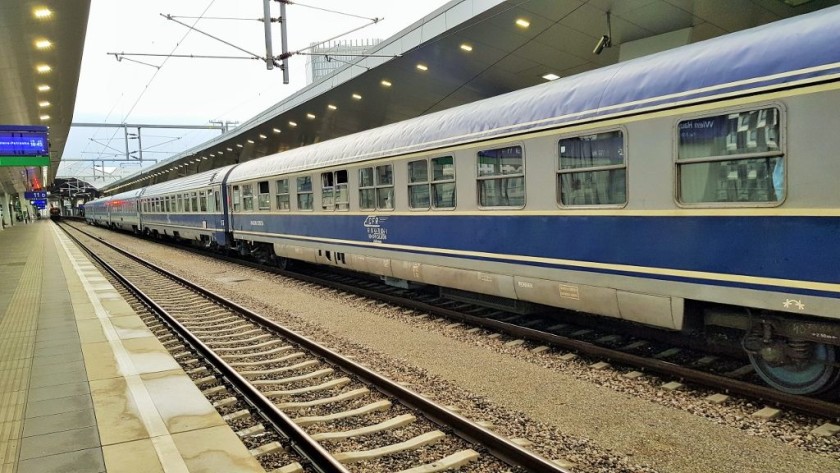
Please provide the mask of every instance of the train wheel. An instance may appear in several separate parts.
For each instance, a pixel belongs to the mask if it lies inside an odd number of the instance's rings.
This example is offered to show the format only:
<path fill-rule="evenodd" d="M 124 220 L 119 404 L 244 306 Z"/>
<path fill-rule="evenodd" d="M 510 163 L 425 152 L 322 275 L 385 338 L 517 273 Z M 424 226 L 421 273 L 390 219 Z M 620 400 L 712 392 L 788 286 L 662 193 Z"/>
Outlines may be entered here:
<path fill-rule="evenodd" d="M 837 366 L 838 351 L 836 346 L 817 343 L 810 344 L 811 356 L 805 363 L 801 361 L 784 364 L 769 363 L 765 358 L 755 353 L 749 353 L 750 360 L 758 375 L 769 385 L 781 391 L 801 395 L 818 394 L 832 388 L 840 379 L 840 370 Z"/>

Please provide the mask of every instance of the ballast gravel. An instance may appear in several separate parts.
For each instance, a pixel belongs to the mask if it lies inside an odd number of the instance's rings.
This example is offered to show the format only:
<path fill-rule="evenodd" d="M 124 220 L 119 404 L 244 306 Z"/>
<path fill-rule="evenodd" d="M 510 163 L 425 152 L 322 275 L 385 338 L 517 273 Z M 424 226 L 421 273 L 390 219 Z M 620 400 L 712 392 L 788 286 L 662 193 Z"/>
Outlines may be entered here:
<path fill-rule="evenodd" d="M 771 471 L 840 472 L 840 435 L 820 438 L 809 433 L 826 420 L 785 413 L 772 420 L 759 420 L 751 415 L 765 406 L 738 400 L 715 404 L 703 399 L 712 393 L 685 387 L 670 392 L 660 388 L 667 381 L 646 374 L 634 380 L 624 376 L 630 369 L 591 369 L 588 365 L 601 360 L 561 359 L 565 353 L 551 349 L 534 352 L 531 343 L 508 345 L 506 337 L 489 337 L 491 333 L 334 291 L 321 289 L 289 279 L 138 240 L 129 236 L 98 230 L 99 235 L 220 294 L 309 337 L 437 401 L 450 406 L 472 420 L 490 422 L 493 429 L 512 438 L 524 438 L 533 443 L 531 448 L 550 459 L 561 459 L 572 465 L 571 472 L 766 472 Z"/>

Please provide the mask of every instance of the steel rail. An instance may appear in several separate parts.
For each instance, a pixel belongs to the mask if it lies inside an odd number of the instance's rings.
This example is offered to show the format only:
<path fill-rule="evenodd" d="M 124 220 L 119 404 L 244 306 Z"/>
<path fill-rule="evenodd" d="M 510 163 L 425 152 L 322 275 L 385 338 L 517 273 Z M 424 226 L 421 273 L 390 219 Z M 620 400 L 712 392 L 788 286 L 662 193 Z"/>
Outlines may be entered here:
<path fill-rule="evenodd" d="M 513 466 L 521 467 L 535 473 L 571 473 L 555 463 L 455 413 L 353 361 L 331 350 L 228 299 L 208 291 L 188 280 L 172 273 L 150 262 L 144 261 L 116 246 L 88 234 L 102 244 L 186 286 L 221 305 L 238 312 L 255 322 L 305 348 L 344 370 L 364 380 L 382 392 L 397 399 L 402 403 L 421 412 L 432 421 L 450 428 L 460 437 L 484 447 L 496 457 Z M 283 412 L 277 411 L 287 419 Z M 75 229 L 82 233 L 88 233 Z"/>
<path fill-rule="evenodd" d="M 348 473 L 350 472 L 316 441 L 314 440 L 290 418 L 276 407 L 273 403 L 205 344 L 196 337 L 161 306 L 121 274 L 116 269 L 94 253 L 65 229 L 66 234 L 93 259 L 145 304 L 160 316 L 174 331 L 213 365 L 231 385 L 247 399 L 260 413 L 266 420 L 276 427 L 278 431 L 290 441 L 292 449 L 311 462 L 312 467 L 323 473 Z M 75 229 L 145 266 L 175 280 L 204 296 L 208 295 L 206 291 L 192 284 L 184 284 L 183 280 L 110 244 L 79 230 Z"/>
<path fill-rule="evenodd" d="M 840 419 L 840 404 L 829 402 L 816 398 L 786 393 L 767 387 L 746 382 L 723 376 L 696 370 L 665 361 L 631 354 L 618 350 L 599 346 L 591 343 L 483 317 L 467 314 L 418 301 L 332 281 L 326 283 L 334 288 L 408 307 L 508 333 L 512 335 L 549 344 L 595 357 L 604 358 L 657 373 L 673 376 L 708 387 L 715 388 L 785 406 L 810 414 L 837 420 Z"/>

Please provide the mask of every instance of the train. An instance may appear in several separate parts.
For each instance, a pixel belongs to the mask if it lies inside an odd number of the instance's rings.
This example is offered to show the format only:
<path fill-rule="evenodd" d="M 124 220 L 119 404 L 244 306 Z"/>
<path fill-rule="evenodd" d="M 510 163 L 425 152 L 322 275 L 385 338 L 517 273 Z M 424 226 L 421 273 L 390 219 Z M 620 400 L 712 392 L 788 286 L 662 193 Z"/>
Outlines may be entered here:
<path fill-rule="evenodd" d="M 61 219 L 61 209 L 57 207 L 50 207 L 49 210 L 49 218 L 54 221 L 60 221 Z"/>
<path fill-rule="evenodd" d="M 836 159 L 840 143 L 840 47 L 840 7 L 833 7 L 364 131 L 88 202 L 85 219 L 92 224 L 163 237 L 250 256 L 283 267 L 296 260 L 370 274 L 398 287 L 425 286 L 446 295 L 528 312 L 528 307 L 553 307 L 701 336 L 708 341 L 724 339 L 745 352 L 759 376 L 774 388 L 797 395 L 836 394 L 840 372 L 840 159 Z"/>

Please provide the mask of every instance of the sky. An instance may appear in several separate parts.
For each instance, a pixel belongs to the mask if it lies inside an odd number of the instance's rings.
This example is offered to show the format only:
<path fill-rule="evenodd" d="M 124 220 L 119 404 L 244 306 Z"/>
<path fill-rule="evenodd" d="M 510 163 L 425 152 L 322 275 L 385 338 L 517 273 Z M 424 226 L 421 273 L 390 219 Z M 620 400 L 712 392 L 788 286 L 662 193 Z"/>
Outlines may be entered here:
<path fill-rule="evenodd" d="M 263 17 L 263 0 L 92 0 L 73 119 L 75 123 L 208 125 L 210 120 L 243 122 L 306 86 L 306 55 L 296 55 L 289 59 L 290 83 L 284 86 L 280 69 L 267 70 L 264 62 L 241 59 L 200 59 L 169 57 L 165 55 L 249 56 L 244 52 L 161 16 L 169 14 L 177 20 L 258 56 L 265 56 L 264 25 L 256 20 Z M 448 2 L 444 0 L 407 1 L 403 0 L 302 0 L 286 6 L 288 47 L 291 52 L 340 35 L 340 39 L 386 39 Z M 68 159 L 124 157 L 126 144 L 123 129 L 73 127 L 70 131 L 57 177 L 77 177 L 99 187 L 140 170 L 140 163 L 98 162 L 75 162 Z M 142 135 L 143 158 L 162 160 L 219 135 L 220 131 L 143 128 Z M 280 53 L 280 26 L 272 26 L 274 55 Z M 279 5 L 272 0 L 272 17 L 279 17 Z M 120 61 L 107 53 L 127 53 Z M 129 151 L 137 150 L 136 140 L 129 140 Z M 375 17 L 381 21 L 365 27 Z M 161 55 L 142 56 L 128 53 Z M 149 160 L 143 167 L 155 164 Z M 359 31 L 343 34 L 360 27 Z"/>

